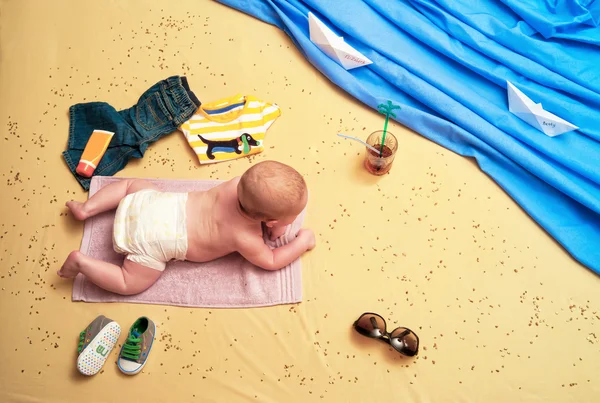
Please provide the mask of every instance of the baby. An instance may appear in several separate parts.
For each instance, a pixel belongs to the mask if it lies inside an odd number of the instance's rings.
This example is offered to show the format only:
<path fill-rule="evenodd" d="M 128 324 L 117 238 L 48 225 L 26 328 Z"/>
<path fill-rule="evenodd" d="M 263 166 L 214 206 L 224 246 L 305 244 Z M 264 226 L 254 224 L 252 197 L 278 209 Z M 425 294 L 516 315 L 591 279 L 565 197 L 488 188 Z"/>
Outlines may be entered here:
<path fill-rule="evenodd" d="M 86 256 L 78 251 L 72 251 L 57 274 L 62 277 L 72 278 L 81 273 L 98 286 L 115 293 L 126 295 L 139 293 L 150 287 L 160 276 L 170 259 L 206 262 L 237 251 L 254 265 L 269 270 L 277 270 L 286 266 L 316 245 L 313 231 L 302 229 L 289 244 L 272 250 L 263 241 L 263 224 L 271 240 L 280 237 L 306 206 L 308 194 L 304 178 L 292 167 L 273 161 L 266 161 L 255 165 L 242 175 L 209 190 L 186 193 L 161 192 L 152 184 L 143 180 L 124 180 L 105 186 L 84 203 L 72 201 L 66 204 L 76 219 L 82 220 L 117 207 L 114 225 L 113 242 L 116 251 L 127 255 L 122 267 Z"/>

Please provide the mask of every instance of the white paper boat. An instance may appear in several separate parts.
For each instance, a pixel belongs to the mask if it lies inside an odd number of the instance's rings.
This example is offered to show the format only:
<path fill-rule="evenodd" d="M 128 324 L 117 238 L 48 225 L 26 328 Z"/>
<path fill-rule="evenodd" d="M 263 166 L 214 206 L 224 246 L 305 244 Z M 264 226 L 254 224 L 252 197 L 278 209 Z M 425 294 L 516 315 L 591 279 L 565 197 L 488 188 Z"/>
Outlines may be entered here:
<path fill-rule="evenodd" d="M 507 81 L 507 91 L 508 95 L 509 111 L 537 129 L 552 137 L 571 131 L 580 128 L 543 109 L 542 103 L 535 103 L 511 83 Z"/>
<path fill-rule="evenodd" d="M 308 16 L 309 22 L 310 40 L 314 43 L 327 55 L 347 70 L 372 64 L 372 61 L 345 42 L 343 38 L 338 36 L 313 14 L 309 12 Z"/>

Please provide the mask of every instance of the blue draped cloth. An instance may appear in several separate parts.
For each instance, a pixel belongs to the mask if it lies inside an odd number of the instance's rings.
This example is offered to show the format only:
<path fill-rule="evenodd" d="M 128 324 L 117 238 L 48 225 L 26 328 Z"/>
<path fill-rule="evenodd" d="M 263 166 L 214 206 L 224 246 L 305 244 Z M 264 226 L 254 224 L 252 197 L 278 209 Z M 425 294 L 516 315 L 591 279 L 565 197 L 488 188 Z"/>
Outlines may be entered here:
<path fill-rule="evenodd" d="M 540 21 L 544 16 L 542 7 L 523 11 L 516 0 L 477 2 L 469 0 L 304 0 L 218 0 L 225 4 L 254 16 L 285 31 L 309 61 L 335 84 L 373 109 L 389 100 L 401 106 L 396 120 L 427 138 L 458 154 L 474 158 L 481 169 L 496 181 L 514 200 L 576 259 L 600 274 L 600 49 L 590 41 L 577 40 L 586 37 L 598 37 L 597 31 L 557 30 L 572 36 L 542 35 L 526 19 Z M 506 85 L 507 79 L 536 102 L 542 102 L 545 109 L 580 127 L 577 131 L 550 138 L 508 112 Z M 347 42 L 373 61 L 371 65 L 347 71 L 327 56 L 309 40 L 308 12 L 312 12 Z M 591 16 L 586 23 L 572 26 L 596 29 Z M 547 27 L 557 20 L 547 17 Z"/>
<path fill-rule="evenodd" d="M 600 45 L 600 0 L 500 0 L 505 4 L 545 38 L 561 38 L 593 44 Z"/>

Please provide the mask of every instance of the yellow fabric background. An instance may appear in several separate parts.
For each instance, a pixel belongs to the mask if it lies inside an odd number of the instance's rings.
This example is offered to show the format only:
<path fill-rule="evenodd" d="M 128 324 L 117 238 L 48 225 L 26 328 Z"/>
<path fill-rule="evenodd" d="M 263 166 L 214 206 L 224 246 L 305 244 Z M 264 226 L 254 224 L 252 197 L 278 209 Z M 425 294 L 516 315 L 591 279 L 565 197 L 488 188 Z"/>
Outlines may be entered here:
<path fill-rule="evenodd" d="M 391 174 L 380 179 L 368 175 L 362 167 L 362 147 L 334 136 L 338 132 L 364 137 L 383 126 L 383 118 L 336 88 L 305 60 L 281 31 L 219 4 L 207 0 L 155 1 L 0 0 L 1 225 L 0 230 L 0 401 L 5 402 L 248 402 L 378 402 L 600 402 L 600 278 L 574 261 L 471 161 L 456 155 L 395 124 L 390 127 L 401 143 Z M 67 141 L 69 105 L 99 99 L 120 108 L 133 106 L 140 94 L 157 81 L 174 74 L 186 74 L 199 99 L 208 101 L 243 92 L 280 104 L 282 115 L 269 131 L 266 151 L 258 156 L 201 168 L 181 134 L 175 133 L 153 145 L 142 160 L 130 163 L 120 175 L 135 177 L 227 179 L 240 174 L 254 162 L 268 158 L 292 164 L 305 175 L 312 193 L 307 224 L 317 232 L 318 248 L 303 258 L 304 303 L 260 309 L 215 310 L 124 304 L 87 304 L 70 302 L 71 284 L 54 274 L 70 251 L 79 247 L 83 226 L 65 214 L 64 201 L 87 198 L 59 156 Z M 75 370 L 77 333 L 100 313 L 115 319 L 126 330 L 139 315 L 147 315 L 157 322 L 159 336 L 144 372 L 130 379 L 117 371 L 115 349 L 101 374 L 87 379 Z M 380 312 L 392 326 L 412 327 L 421 337 L 421 351 L 418 359 L 403 358 L 383 344 L 357 335 L 350 325 L 364 311 Z"/>

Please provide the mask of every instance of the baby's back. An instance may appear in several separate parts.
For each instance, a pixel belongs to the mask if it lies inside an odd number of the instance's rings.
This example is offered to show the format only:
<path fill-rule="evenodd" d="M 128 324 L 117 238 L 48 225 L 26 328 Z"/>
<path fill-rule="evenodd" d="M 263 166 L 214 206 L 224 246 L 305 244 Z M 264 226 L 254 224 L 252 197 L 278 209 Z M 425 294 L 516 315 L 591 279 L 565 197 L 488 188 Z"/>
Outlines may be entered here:
<path fill-rule="evenodd" d="M 186 260 L 201 262 L 210 261 L 237 251 L 237 240 L 249 233 L 254 236 L 262 236 L 261 225 L 244 218 L 239 211 L 239 203 L 237 193 L 237 185 L 240 178 L 235 178 L 207 191 L 189 192 L 186 209 L 186 217 L 188 240 L 188 247 Z"/>

